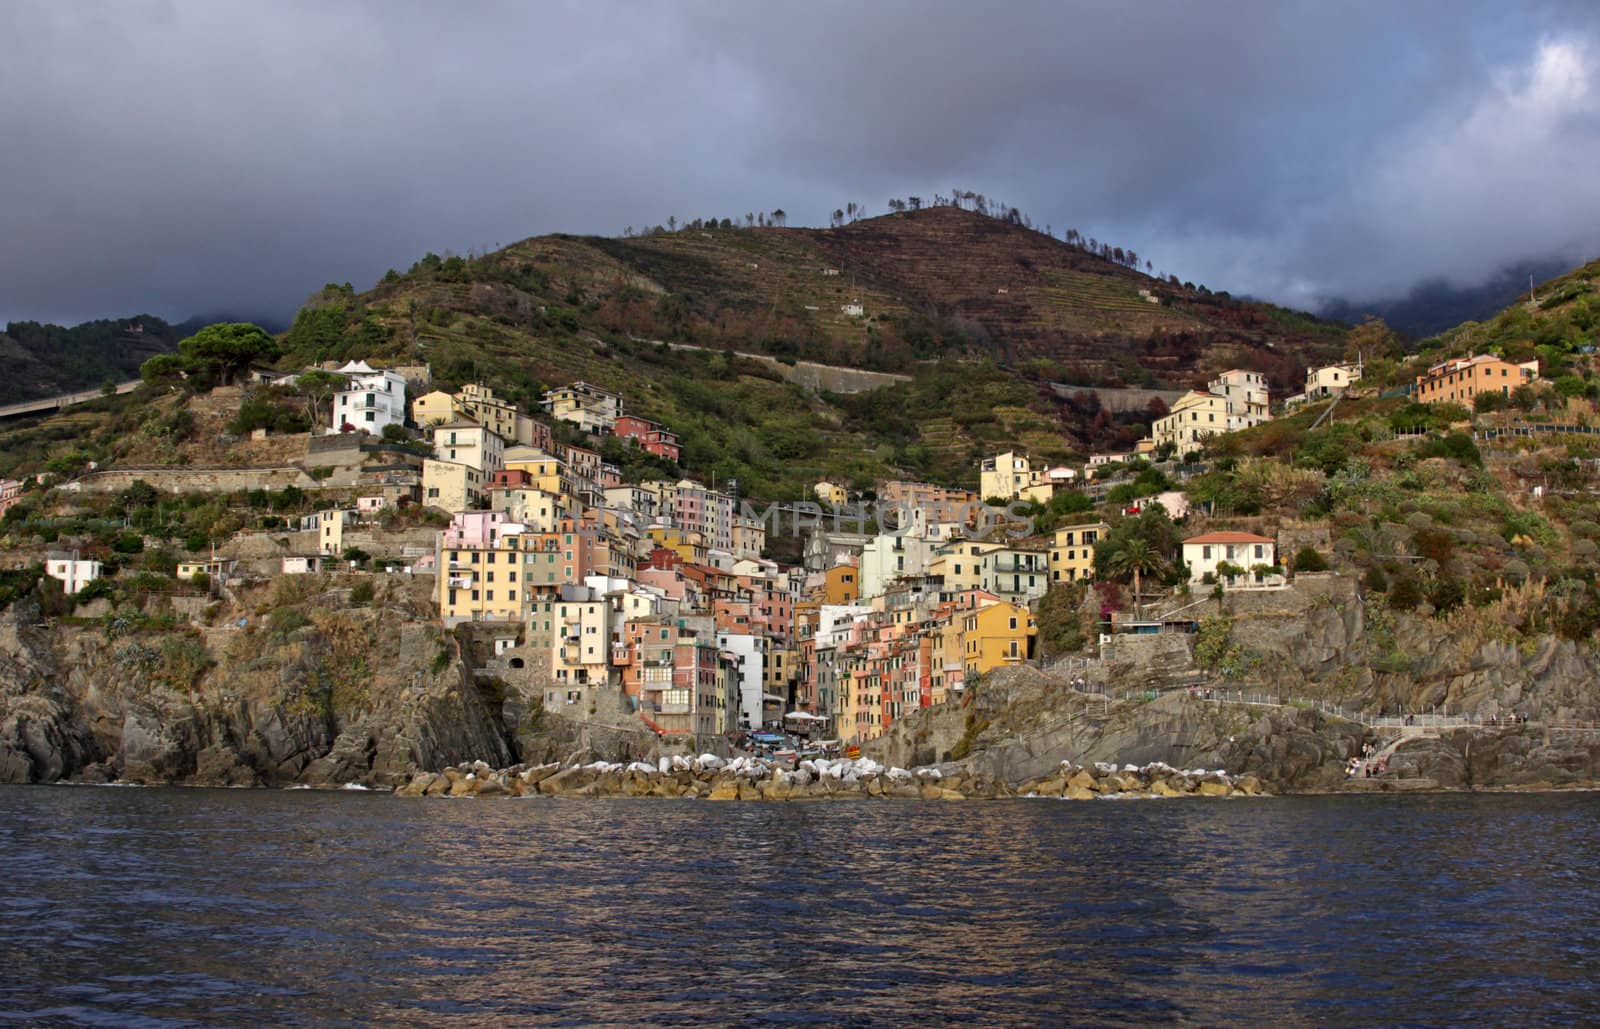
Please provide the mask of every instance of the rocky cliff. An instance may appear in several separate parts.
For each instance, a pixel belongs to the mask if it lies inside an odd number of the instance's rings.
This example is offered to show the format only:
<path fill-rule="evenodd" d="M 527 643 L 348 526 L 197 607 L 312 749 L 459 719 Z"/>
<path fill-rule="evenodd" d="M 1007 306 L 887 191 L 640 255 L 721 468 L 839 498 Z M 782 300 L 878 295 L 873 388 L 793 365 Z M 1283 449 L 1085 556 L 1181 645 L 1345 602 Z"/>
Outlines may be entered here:
<path fill-rule="evenodd" d="M 1274 792 L 1394 786 L 1461 788 L 1576 785 L 1600 782 L 1600 732 L 1583 726 L 1600 724 L 1600 658 L 1592 647 L 1548 635 L 1522 635 L 1480 612 L 1445 619 L 1388 611 L 1379 597 L 1362 596 L 1348 578 L 1312 577 L 1290 590 L 1235 596 L 1186 606 L 1201 631 L 1115 639 L 1104 660 L 1053 675 L 1026 668 L 1004 670 L 984 678 L 959 705 L 917 712 L 865 751 L 891 765 L 953 764 L 1011 783 L 1050 774 L 1063 761 L 1118 764 L 1159 762 L 1255 775 Z M 1346 761 L 1392 741 L 1388 732 L 1367 727 L 1383 715 L 1436 712 L 1478 723 L 1410 737 L 1387 752 L 1387 771 L 1373 779 L 1346 781 Z M 1242 694 L 1279 700 L 1277 705 L 1254 705 L 1222 700 Z M 1185 687 L 1195 682 L 1211 687 L 1213 700 Z M 1541 599 L 1531 593 L 1515 602 L 1536 605 Z"/>
<path fill-rule="evenodd" d="M 63 779 L 229 785 L 328 784 L 352 782 L 392 786 L 408 781 L 415 772 L 477 759 L 508 765 L 516 757 L 497 695 L 476 685 L 455 641 L 429 620 L 425 598 L 403 577 L 383 577 L 370 600 L 329 578 L 288 577 L 213 609 L 206 625 L 173 624 L 156 604 L 80 624 L 48 623 L 31 600 L 21 600 L 0 616 L 0 782 L 49 782 Z"/>

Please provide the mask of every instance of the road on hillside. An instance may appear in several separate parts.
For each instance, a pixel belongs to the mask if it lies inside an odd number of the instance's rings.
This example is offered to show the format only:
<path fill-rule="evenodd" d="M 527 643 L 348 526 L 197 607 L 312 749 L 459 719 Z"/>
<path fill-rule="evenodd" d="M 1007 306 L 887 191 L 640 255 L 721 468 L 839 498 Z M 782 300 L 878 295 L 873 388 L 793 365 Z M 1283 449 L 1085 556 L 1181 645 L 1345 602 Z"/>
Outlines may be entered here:
<path fill-rule="evenodd" d="M 62 395 L 0 407 L 0 419 L 51 411 L 99 398 L 103 395 L 100 388 L 86 391 Z M 116 384 L 115 394 L 127 394 L 143 384 L 142 378 Z"/>

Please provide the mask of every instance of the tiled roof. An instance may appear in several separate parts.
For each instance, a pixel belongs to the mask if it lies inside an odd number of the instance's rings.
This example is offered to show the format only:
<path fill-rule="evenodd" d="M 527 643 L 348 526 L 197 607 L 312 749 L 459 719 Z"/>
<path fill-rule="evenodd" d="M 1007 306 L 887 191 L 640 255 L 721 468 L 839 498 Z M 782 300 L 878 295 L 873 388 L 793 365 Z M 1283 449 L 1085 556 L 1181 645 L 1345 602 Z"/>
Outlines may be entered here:
<path fill-rule="evenodd" d="M 1183 544 L 1237 544 L 1274 543 L 1273 539 L 1245 532 L 1229 531 L 1221 531 L 1204 534 L 1184 540 Z"/>

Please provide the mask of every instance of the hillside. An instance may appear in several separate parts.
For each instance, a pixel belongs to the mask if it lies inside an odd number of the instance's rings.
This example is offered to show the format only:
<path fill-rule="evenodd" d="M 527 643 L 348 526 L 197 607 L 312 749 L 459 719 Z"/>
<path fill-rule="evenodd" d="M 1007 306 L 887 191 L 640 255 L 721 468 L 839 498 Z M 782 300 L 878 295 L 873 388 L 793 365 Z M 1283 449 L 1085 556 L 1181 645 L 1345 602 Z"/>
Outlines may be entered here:
<path fill-rule="evenodd" d="M 1016 442 L 1052 461 L 1099 446 L 1127 447 L 1148 428 L 1149 412 L 1119 414 L 1057 397 L 1047 383 L 1188 387 L 1227 367 L 1242 365 L 1267 372 L 1278 389 L 1299 386 L 1305 362 L 1341 352 L 1344 327 L 1149 276 L 1032 230 L 951 206 L 872 218 L 834 229 L 692 227 L 639 238 L 540 236 L 479 257 L 427 255 L 406 272 L 392 271 L 367 293 L 332 284 L 309 300 L 284 338 L 287 364 L 362 356 L 427 362 L 445 386 L 481 379 L 530 410 L 547 386 L 580 379 L 622 391 L 632 411 L 665 422 L 684 439 L 684 466 L 697 475 L 736 479 L 756 497 L 794 497 L 819 475 L 861 483 L 900 474 L 974 486 L 977 460 L 987 449 Z M 908 374 L 912 381 L 865 395 L 812 395 L 786 384 L 774 370 L 721 351 L 736 351 Z M 707 348 L 679 352 L 669 342 Z"/>
<path fill-rule="evenodd" d="M 32 400 L 95 388 L 108 379 L 122 381 L 138 377 L 140 363 L 157 354 L 174 350 L 181 335 L 178 329 L 151 315 L 134 315 L 126 318 L 91 321 L 70 327 L 26 321 L 9 323 L 0 335 L 0 405 Z"/>

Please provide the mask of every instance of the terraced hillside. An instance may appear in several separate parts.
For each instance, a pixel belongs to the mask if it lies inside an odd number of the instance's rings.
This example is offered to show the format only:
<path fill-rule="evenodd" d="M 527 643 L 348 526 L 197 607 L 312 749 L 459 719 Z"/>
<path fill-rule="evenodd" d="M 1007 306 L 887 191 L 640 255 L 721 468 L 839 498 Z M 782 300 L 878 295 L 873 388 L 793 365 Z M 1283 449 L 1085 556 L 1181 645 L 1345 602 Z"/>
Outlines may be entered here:
<path fill-rule="evenodd" d="M 1303 364 L 1340 351 L 1345 330 L 1340 326 L 1149 277 L 1032 230 L 953 207 L 888 215 L 829 230 L 695 227 L 638 238 L 541 236 L 483 255 L 426 255 L 407 271 L 391 271 L 370 291 L 331 284 L 308 301 L 283 339 L 285 367 L 352 358 L 428 363 L 441 386 L 481 380 L 530 411 L 547 387 L 580 379 L 623 392 L 630 411 L 666 423 L 683 442 L 683 468 L 646 468 L 636 453 L 609 455 L 641 472 L 738 479 L 746 495 L 769 500 L 804 496 L 818 476 L 852 482 L 859 490 L 884 477 L 913 477 L 973 488 L 981 456 L 1017 444 L 1052 462 L 1102 446 L 1124 448 L 1145 431 L 1155 410 L 1115 412 L 1052 392 L 1049 383 L 1186 387 L 1224 367 L 1239 365 L 1266 372 L 1280 389 L 1298 385 Z M 130 408 L 120 429 L 80 432 L 67 441 L 46 426 L 20 426 L 10 457 L 0 453 L 0 474 L 132 457 L 123 440 L 140 413 Z M 910 380 L 873 392 L 845 395 L 811 392 L 786 382 L 778 369 L 735 352 L 902 373 Z M 177 439 L 162 422 L 151 424 L 144 459 L 202 460 L 193 440 Z"/>
<path fill-rule="evenodd" d="M 1241 365 L 1265 372 L 1278 389 L 1298 388 L 1304 364 L 1337 354 L 1345 331 L 1341 325 L 1151 277 L 1027 228 L 950 206 L 877 217 L 833 229 L 699 228 L 636 238 L 540 236 L 478 258 L 425 258 L 406 274 L 392 273 L 364 300 L 390 307 L 388 323 L 402 339 L 428 340 L 440 329 L 461 330 L 454 315 L 497 322 L 514 333 L 561 337 L 593 333 L 666 340 L 891 371 L 906 371 L 918 361 L 957 356 L 989 358 L 1010 364 L 1024 377 L 1097 384 L 1185 387 L 1227 367 Z"/>

